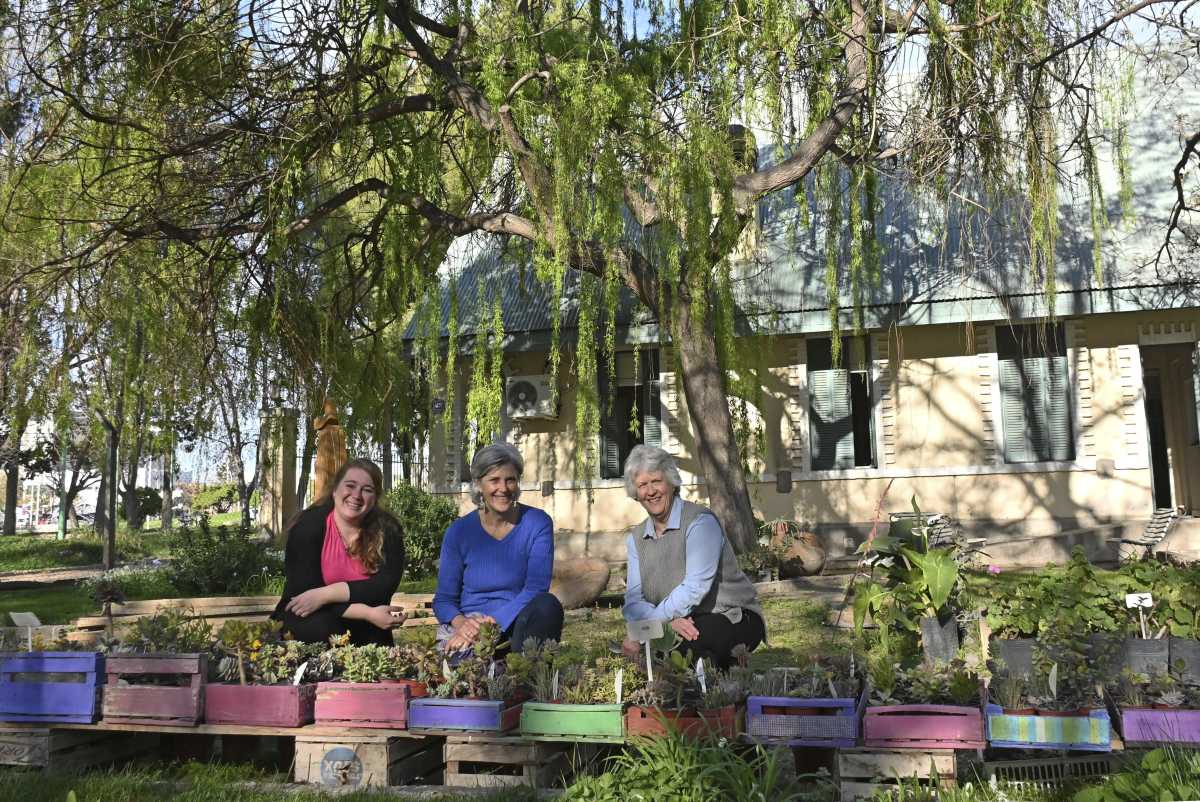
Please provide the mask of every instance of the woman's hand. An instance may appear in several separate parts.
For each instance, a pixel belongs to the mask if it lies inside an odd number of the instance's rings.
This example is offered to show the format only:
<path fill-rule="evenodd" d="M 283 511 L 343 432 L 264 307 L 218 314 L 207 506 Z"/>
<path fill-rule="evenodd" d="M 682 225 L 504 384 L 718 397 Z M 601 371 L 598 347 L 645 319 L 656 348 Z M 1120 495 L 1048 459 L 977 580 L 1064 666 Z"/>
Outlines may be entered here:
<path fill-rule="evenodd" d="M 406 619 L 406 614 L 398 609 L 394 609 L 389 605 L 381 605 L 371 607 L 366 619 L 368 621 L 375 626 L 384 630 L 390 630 L 401 626 Z"/>
<path fill-rule="evenodd" d="M 460 614 L 453 619 L 451 623 L 454 633 L 446 643 L 446 652 L 456 652 L 471 646 L 478 637 L 480 626 L 484 623 L 497 623 L 492 616 L 473 614 L 467 615 Z"/>
<path fill-rule="evenodd" d="M 324 586 L 305 591 L 293 597 L 288 603 L 285 609 L 302 618 L 306 617 L 322 607 L 328 602 Z"/>
<path fill-rule="evenodd" d="M 641 644 L 637 641 L 629 638 L 625 638 L 622 643 L 622 651 L 625 656 L 634 659 L 638 658 L 640 656 L 641 648 Z"/>
<path fill-rule="evenodd" d="M 681 637 L 687 641 L 694 641 L 698 639 L 701 634 L 690 618 L 680 617 L 672 620 L 670 623 L 671 628 Z"/>

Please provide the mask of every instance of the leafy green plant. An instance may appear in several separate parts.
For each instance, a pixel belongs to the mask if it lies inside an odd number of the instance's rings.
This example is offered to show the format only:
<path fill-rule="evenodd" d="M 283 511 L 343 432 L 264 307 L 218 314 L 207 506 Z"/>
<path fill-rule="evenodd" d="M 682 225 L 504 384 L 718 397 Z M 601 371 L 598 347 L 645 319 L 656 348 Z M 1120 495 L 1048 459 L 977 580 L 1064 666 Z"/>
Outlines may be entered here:
<path fill-rule="evenodd" d="M 236 676 L 242 685 L 248 684 L 247 665 L 253 653 L 256 657 L 264 643 L 279 639 L 280 623 L 275 621 L 249 622 L 235 619 L 225 622 L 218 633 L 216 645 L 218 650 L 224 654 L 219 667 L 219 671 L 223 678 L 230 679 Z"/>
<path fill-rule="evenodd" d="M 213 645 L 213 633 L 211 625 L 203 618 L 197 616 L 191 608 L 174 607 L 165 609 L 151 616 L 143 616 L 135 621 L 131 632 L 122 639 L 122 647 L 138 652 L 187 653 L 209 652 Z"/>
<path fill-rule="evenodd" d="M 254 538 L 250 529 L 241 527 L 211 526 L 208 517 L 201 517 L 197 528 L 184 527 L 176 531 L 172 538 L 173 557 L 170 566 L 172 584 L 182 593 L 198 595 L 232 594 L 239 595 L 255 592 L 272 577 L 281 575 L 283 571 L 282 560 L 268 548 L 267 544 Z"/>
<path fill-rule="evenodd" d="M 1200 799 L 1200 751 L 1187 750 L 1175 748 L 1160 748 L 1148 752 L 1139 763 L 1127 767 L 1099 785 L 1081 790 L 1073 798 L 1073 802 L 1145 802 L 1149 800 L 1168 802 Z"/>
<path fill-rule="evenodd" d="M 194 494 L 191 500 L 191 508 L 198 513 L 203 513 L 215 510 L 222 513 L 230 510 L 237 499 L 237 486 L 233 483 L 225 483 L 205 488 Z"/>
<path fill-rule="evenodd" d="M 752 695 L 779 697 L 804 698 L 845 698 L 857 696 L 861 684 L 860 667 L 852 655 L 816 658 L 806 667 L 778 667 L 752 677 L 749 685 Z"/>
<path fill-rule="evenodd" d="M 458 516 L 457 508 L 449 501 L 407 484 L 402 483 L 395 486 L 384 498 L 383 505 L 403 523 L 405 550 L 407 562 L 406 574 L 409 579 L 421 578 L 435 573 L 435 563 L 440 553 L 442 539 L 447 528 Z"/>
<path fill-rule="evenodd" d="M 1024 707 L 1025 696 L 1028 685 L 1026 678 L 1020 674 L 1003 672 L 995 675 L 989 687 L 991 696 L 1003 709 L 1012 710 Z"/>

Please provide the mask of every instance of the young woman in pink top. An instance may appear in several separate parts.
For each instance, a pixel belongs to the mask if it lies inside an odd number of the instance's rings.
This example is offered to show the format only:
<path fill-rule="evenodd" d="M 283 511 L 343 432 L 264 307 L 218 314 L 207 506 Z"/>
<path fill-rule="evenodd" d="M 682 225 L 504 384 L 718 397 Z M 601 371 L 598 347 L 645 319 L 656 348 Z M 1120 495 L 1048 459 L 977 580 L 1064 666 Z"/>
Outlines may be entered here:
<path fill-rule="evenodd" d="M 288 530 L 285 554 L 285 589 L 272 618 L 282 621 L 284 631 L 305 642 L 322 643 L 334 635 L 348 632 L 354 644 L 378 643 L 388 645 L 394 643 L 391 630 L 403 623 L 404 615 L 391 609 L 390 600 L 400 581 L 405 562 L 404 546 L 398 520 L 376 504 L 382 488 L 382 474 L 371 460 L 357 459 L 346 462 L 335 476 L 331 493 L 300 513 Z"/>

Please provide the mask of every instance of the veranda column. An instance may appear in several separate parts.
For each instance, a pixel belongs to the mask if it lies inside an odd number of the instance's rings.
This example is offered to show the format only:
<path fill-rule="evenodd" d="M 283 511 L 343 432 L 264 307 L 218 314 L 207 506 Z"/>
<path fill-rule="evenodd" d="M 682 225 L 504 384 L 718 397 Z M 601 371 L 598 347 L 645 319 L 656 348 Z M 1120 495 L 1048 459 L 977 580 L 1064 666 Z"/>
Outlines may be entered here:
<path fill-rule="evenodd" d="M 294 409 L 279 407 L 261 412 L 261 447 L 264 455 L 261 470 L 261 501 L 259 509 L 259 529 L 280 546 L 284 543 L 285 527 L 297 511 L 296 486 L 296 446 L 298 430 L 298 412 Z"/>

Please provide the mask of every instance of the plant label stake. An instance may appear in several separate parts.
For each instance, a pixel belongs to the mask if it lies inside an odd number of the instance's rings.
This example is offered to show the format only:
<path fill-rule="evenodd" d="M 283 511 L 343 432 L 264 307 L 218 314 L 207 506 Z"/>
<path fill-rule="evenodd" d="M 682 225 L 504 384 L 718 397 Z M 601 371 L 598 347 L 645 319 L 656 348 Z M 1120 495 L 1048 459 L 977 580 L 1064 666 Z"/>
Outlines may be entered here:
<path fill-rule="evenodd" d="M 696 676 L 701 689 L 702 693 L 707 693 L 706 682 L 706 676 L 704 667 L 703 658 L 698 658 L 696 666 Z"/>
<path fill-rule="evenodd" d="M 556 669 L 552 679 L 552 695 L 553 699 L 557 700 L 559 695 L 559 680 L 560 674 L 558 669 Z"/>
<path fill-rule="evenodd" d="M 1140 625 L 1141 635 L 1144 640 L 1148 637 L 1146 628 L 1145 615 L 1143 611 L 1146 609 L 1152 609 L 1153 605 L 1153 601 L 1151 593 L 1147 592 L 1125 594 L 1126 607 L 1132 609 L 1136 608 L 1138 612 Z"/>
<path fill-rule="evenodd" d="M 292 684 L 297 686 L 300 685 L 308 665 L 307 661 L 301 664 L 300 664 L 295 673 Z"/>
<path fill-rule="evenodd" d="M 638 621 L 627 621 L 627 636 L 631 639 L 643 644 L 645 648 L 648 682 L 653 682 L 652 663 L 652 641 L 662 637 L 664 633 L 663 621 L 658 619 L 647 619 Z"/>
<path fill-rule="evenodd" d="M 623 668 L 617 671 L 615 682 L 615 687 L 616 703 L 621 705 L 623 694 L 623 677 L 624 671 Z"/>

